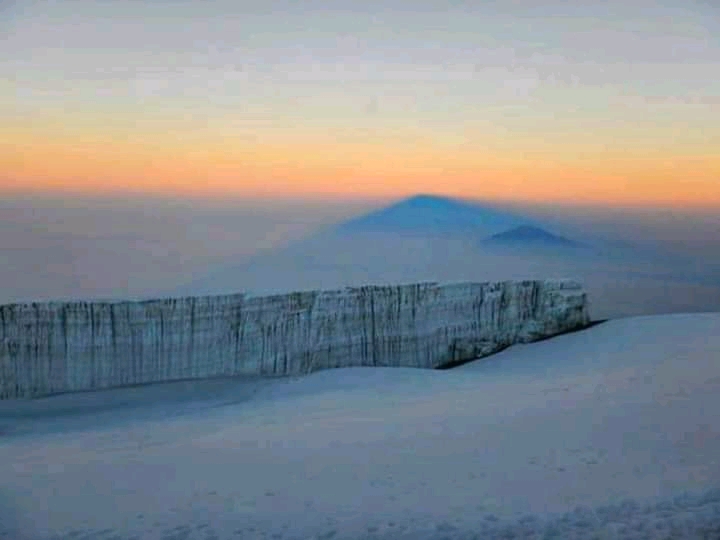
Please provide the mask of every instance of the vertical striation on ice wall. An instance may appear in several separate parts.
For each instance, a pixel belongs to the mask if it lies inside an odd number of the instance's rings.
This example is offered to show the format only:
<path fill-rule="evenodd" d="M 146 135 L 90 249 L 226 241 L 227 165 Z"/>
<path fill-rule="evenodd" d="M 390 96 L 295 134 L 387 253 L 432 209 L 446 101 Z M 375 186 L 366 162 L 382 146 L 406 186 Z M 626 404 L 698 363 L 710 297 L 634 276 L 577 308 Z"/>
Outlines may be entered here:
<path fill-rule="evenodd" d="M 276 375 L 299 374 L 327 368 L 358 366 L 396 366 L 432 368 L 489 354 L 513 343 L 526 342 L 581 327 L 589 323 L 586 296 L 580 284 L 570 281 L 527 281 L 519 282 L 438 284 L 428 283 L 394 286 L 367 286 L 331 291 L 311 291 L 263 297 L 236 295 L 125 302 L 61 302 L 0 305 L 0 398 L 9 399 L 164 381 L 244 374 Z"/>

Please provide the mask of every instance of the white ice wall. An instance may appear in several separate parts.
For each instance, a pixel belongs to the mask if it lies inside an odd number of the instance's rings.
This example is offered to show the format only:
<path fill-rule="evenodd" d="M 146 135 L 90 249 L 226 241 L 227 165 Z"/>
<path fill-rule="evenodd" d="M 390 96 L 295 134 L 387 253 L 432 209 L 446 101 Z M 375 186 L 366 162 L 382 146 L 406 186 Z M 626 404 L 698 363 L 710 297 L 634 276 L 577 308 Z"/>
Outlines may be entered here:
<path fill-rule="evenodd" d="M 104 388 L 133 384 L 237 374 L 295 374 L 333 367 L 364 366 L 406 366 L 432 368 L 454 361 L 473 359 L 516 342 L 530 341 L 583 326 L 588 323 L 586 296 L 579 284 L 567 281 L 527 281 L 523 282 L 437 284 L 429 283 L 395 286 L 370 286 L 332 291 L 313 291 L 263 297 L 236 295 L 110 303 L 90 302 L 14 304 L 0 306 L 0 398 L 34 397 L 53 393 Z"/>

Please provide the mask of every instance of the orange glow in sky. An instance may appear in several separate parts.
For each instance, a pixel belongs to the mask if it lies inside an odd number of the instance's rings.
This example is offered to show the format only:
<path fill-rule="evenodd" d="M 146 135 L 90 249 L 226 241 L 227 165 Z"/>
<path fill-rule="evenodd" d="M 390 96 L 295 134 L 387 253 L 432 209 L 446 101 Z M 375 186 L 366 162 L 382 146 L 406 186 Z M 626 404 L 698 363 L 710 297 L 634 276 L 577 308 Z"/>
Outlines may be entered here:
<path fill-rule="evenodd" d="M 257 142 L 210 137 L 204 144 L 186 143 L 159 136 L 150 144 L 106 136 L 67 135 L 55 138 L 21 131 L 3 134 L 0 164 L 4 179 L 0 189 L 6 192 L 73 192 L 90 194 L 139 193 L 210 197 L 237 196 L 280 196 L 396 197 L 420 192 L 500 200 L 606 203 L 702 205 L 720 204 L 720 155 L 652 152 L 634 153 L 618 149 L 586 150 L 569 146 L 555 148 L 540 144 L 498 148 L 483 148 L 481 144 L 452 145 L 426 140 L 380 144 L 335 141 L 331 136 L 301 136 Z"/>
<path fill-rule="evenodd" d="M 517 7 L 427 11 L 399 0 L 391 11 L 311 11 L 288 2 L 286 17 L 256 9 L 244 13 L 239 2 L 183 3 L 171 8 L 159 1 L 51 4 L 29 0 L 4 10 L 0 55 L 0 151 L 0 194 L 33 192 L 101 194 L 124 193 L 213 197 L 393 197 L 422 192 L 473 198 L 523 201 L 695 205 L 720 205 L 720 48 L 716 18 L 698 8 L 671 12 L 639 10 L 619 0 L 613 9 L 584 7 L 576 14 L 555 18 L 548 8 L 537 12 L 532 27 L 517 22 L 526 15 Z"/>

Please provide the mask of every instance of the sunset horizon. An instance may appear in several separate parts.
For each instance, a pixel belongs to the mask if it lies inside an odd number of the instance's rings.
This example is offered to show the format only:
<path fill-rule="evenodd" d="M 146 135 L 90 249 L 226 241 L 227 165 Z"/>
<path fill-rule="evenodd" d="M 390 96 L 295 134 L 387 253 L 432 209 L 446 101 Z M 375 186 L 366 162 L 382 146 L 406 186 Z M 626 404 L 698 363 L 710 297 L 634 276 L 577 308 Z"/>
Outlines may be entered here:
<path fill-rule="evenodd" d="M 602 14 L 591 4 L 577 6 L 558 23 L 559 5 L 522 9 L 493 3 L 474 9 L 458 6 L 443 10 L 431 3 L 418 7 L 399 1 L 386 8 L 330 7 L 326 10 L 293 8 L 276 17 L 271 10 L 222 1 L 195 4 L 172 2 L 95 3 L 83 0 L 53 4 L 30 2 L 4 6 L 2 30 L 8 37 L 0 49 L 0 67 L 11 76 L 0 83 L 0 195 L 184 197 L 195 199 L 255 198 L 357 200 L 401 198 L 418 192 L 500 202 L 592 205 L 667 206 L 690 209 L 720 207 L 720 88 L 712 73 L 720 70 L 720 45 L 711 6 L 682 7 L 641 1 L 646 10 L 616 2 Z"/>

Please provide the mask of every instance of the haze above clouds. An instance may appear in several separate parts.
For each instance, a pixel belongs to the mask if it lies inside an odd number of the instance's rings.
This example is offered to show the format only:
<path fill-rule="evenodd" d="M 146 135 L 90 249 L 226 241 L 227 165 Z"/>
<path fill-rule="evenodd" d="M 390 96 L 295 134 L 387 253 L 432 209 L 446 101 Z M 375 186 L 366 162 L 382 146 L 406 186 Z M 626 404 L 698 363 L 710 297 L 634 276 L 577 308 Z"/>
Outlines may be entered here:
<path fill-rule="evenodd" d="M 720 301 L 720 221 L 716 215 L 663 210 L 596 209 L 528 206 L 503 207 L 485 202 L 486 207 L 539 226 L 550 233 L 591 246 L 592 256 L 585 250 L 546 254 L 527 244 L 508 252 L 488 251 L 480 245 L 486 236 L 512 228 L 514 221 L 501 222 L 499 226 L 444 234 L 442 224 L 421 222 L 429 216 L 427 208 L 413 209 L 418 223 L 405 222 L 408 227 L 382 231 L 347 230 L 356 220 L 373 212 L 398 201 L 372 200 L 343 202 L 311 200 L 207 202 L 177 199 L 94 199 L 74 200 L 25 198 L 0 202 L 0 302 L 74 298 L 131 298 L 191 294 L 217 294 L 241 291 L 269 292 L 373 283 L 409 282 L 419 280 L 483 280 L 558 277 L 571 277 L 587 281 L 597 317 L 650 313 L 713 310 Z M 432 209 L 432 213 L 463 221 L 454 208 Z"/>

